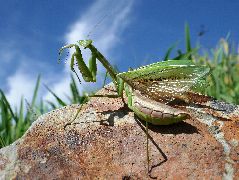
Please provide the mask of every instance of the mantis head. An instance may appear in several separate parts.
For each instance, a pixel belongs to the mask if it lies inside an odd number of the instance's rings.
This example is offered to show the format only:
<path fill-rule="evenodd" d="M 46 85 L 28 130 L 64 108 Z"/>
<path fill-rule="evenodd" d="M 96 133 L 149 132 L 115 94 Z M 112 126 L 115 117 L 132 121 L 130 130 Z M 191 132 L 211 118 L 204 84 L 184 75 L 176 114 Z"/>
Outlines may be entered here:
<path fill-rule="evenodd" d="M 81 46 L 85 48 L 86 48 L 90 45 L 91 45 L 93 41 L 91 40 L 79 40 L 78 42 L 80 45 Z"/>

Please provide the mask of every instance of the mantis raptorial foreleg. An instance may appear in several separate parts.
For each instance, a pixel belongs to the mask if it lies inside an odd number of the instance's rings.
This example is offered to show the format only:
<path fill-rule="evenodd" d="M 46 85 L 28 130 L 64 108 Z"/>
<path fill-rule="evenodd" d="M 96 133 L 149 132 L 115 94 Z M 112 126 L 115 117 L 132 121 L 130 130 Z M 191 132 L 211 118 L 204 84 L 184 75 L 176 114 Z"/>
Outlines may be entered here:
<path fill-rule="evenodd" d="M 75 62 L 76 60 L 79 71 L 82 75 L 83 79 L 87 82 L 96 82 L 97 67 L 96 66 L 96 57 L 94 53 L 92 52 L 91 56 L 89 60 L 89 68 L 84 61 L 80 48 L 77 44 L 71 44 L 66 46 L 65 46 L 60 49 L 59 55 L 61 55 L 64 49 L 75 47 L 75 51 L 72 55 L 70 65 L 71 70 L 78 76 L 74 68 Z"/>

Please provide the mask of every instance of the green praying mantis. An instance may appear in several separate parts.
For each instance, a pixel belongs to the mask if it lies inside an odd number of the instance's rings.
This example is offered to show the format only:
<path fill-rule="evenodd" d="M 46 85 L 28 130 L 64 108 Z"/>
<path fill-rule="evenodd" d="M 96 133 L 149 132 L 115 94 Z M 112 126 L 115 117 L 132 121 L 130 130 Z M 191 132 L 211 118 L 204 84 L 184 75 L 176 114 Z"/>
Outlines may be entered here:
<path fill-rule="evenodd" d="M 155 63 L 122 73 L 118 73 L 101 53 L 96 49 L 92 43 L 92 40 L 81 40 L 74 44 L 70 44 L 65 46 L 60 49 L 59 54 L 61 55 L 64 50 L 68 48 L 75 48 L 75 52 L 71 55 L 70 67 L 72 71 L 76 73 L 74 66 L 76 61 L 79 70 L 83 78 L 87 82 L 96 82 L 97 68 L 97 60 L 102 64 L 111 77 L 117 92 L 118 96 L 124 100 L 123 94 L 125 94 L 127 100 L 126 101 L 127 106 L 142 120 L 146 121 L 147 147 L 147 153 L 148 171 L 149 169 L 148 134 L 148 123 L 155 125 L 167 125 L 179 122 L 190 117 L 190 115 L 185 111 L 176 108 L 170 105 L 170 103 L 177 99 L 185 101 L 190 101 L 186 94 L 189 91 L 206 77 L 210 71 L 210 67 L 196 65 L 190 60 L 171 60 Z M 82 48 L 90 50 L 91 54 L 89 61 L 89 65 L 87 66 L 82 56 L 81 49 Z M 72 122 L 74 121 L 80 111 L 80 108 Z"/>

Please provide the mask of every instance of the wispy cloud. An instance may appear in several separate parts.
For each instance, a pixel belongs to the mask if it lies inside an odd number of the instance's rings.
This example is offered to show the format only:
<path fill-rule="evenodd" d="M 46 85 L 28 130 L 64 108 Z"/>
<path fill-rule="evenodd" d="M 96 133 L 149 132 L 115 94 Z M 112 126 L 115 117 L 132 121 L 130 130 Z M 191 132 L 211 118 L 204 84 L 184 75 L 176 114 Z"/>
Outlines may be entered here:
<path fill-rule="evenodd" d="M 90 39 L 94 39 L 94 44 L 106 57 L 110 55 L 111 51 L 119 42 L 121 38 L 123 32 L 129 23 L 130 21 L 130 13 L 132 9 L 133 4 L 133 0 L 122 0 L 117 2 L 109 0 L 100 0 L 102 1 L 97 1 L 87 10 L 83 14 L 77 21 L 70 26 L 68 31 L 65 35 L 66 44 L 72 43 L 76 43 L 77 40 L 85 39 L 90 38 L 86 36 L 91 32 Z M 69 61 L 65 65 L 64 71 L 61 75 L 62 79 L 59 79 L 59 76 L 55 77 L 57 83 L 51 85 L 51 89 L 61 97 L 63 97 L 65 93 L 69 92 L 69 84 L 70 80 L 69 73 L 70 72 Z M 53 99 L 52 95 L 49 92 L 45 97 L 45 99 L 52 101 Z M 85 59 L 88 59 L 89 53 L 83 55 Z M 83 83 L 81 86 L 83 90 L 83 87 L 87 88 L 87 84 Z M 101 72 L 104 69 L 100 66 L 97 70 Z"/>
<path fill-rule="evenodd" d="M 32 97 L 34 91 L 34 87 L 36 82 L 36 79 L 32 79 L 34 78 L 28 74 L 22 69 L 20 67 L 14 74 L 7 78 L 7 85 L 9 89 L 8 94 L 7 92 L 6 96 L 11 105 L 16 106 L 18 106 L 21 98 L 22 96 L 29 101 Z M 34 77 L 36 77 L 35 75 Z"/>

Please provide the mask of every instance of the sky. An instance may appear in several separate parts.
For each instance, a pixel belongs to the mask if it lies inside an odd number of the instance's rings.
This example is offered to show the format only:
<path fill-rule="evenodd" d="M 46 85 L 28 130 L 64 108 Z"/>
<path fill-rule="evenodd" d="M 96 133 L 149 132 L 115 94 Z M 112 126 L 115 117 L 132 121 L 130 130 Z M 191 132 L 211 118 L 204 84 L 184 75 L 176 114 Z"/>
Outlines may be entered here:
<path fill-rule="evenodd" d="M 54 100 L 53 96 L 47 91 L 43 84 L 45 84 L 59 96 L 66 99 L 66 95 L 70 93 L 69 87 L 70 79 L 70 71 L 69 60 L 62 59 L 62 63 L 58 64 L 58 51 L 60 47 L 69 43 L 75 43 L 79 40 L 84 39 L 92 39 L 94 44 L 101 53 L 109 60 L 111 64 L 116 65 L 120 71 L 127 71 L 129 67 L 134 68 L 151 63 L 159 61 L 164 57 L 166 50 L 176 42 L 178 43 L 178 48 L 184 48 L 184 26 L 186 22 L 189 24 L 191 33 L 192 45 L 199 43 L 206 49 L 214 48 L 220 39 L 227 36 L 230 32 L 230 39 L 238 45 L 239 31 L 239 25 L 238 21 L 239 13 L 239 0 L 202 0 L 198 1 L 184 0 L 112 0 L 71 0 L 67 1 L 59 0 L 44 0 L 40 1 L 26 0 L 22 1 L 16 0 L 12 0 L 6 1 L 0 0 L 0 76 L 0 87 L 5 93 L 8 99 L 12 105 L 16 106 L 20 103 L 20 99 L 23 95 L 29 101 L 31 100 L 37 77 L 40 73 L 41 77 L 41 84 L 39 93 L 39 97 L 43 97 L 46 100 Z M 100 87 L 104 71 L 103 67 L 99 66 L 98 84 L 88 83 L 78 84 L 80 89 L 83 90 Z M 84 58 L 89 58 L 89 52 L 84 52 Z M 205 32 L 202 36 L 198 36 L 201 31 Z"/>

